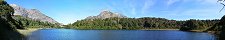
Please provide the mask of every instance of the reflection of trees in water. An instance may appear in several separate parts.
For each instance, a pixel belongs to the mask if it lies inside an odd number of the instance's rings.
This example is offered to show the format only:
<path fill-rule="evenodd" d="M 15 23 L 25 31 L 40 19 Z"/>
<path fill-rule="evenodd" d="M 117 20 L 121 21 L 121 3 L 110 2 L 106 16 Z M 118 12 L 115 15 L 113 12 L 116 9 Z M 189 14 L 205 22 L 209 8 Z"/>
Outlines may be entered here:
<path fill-rule="evenodd" d="M 101 33 L 99 33 L 100 37 L 101 40 L 110 40 L 108 39 L 112 40 L 115 39 L 115 35 L 113 35 L 113 32 L 107 31 L 101 31 Z"/>

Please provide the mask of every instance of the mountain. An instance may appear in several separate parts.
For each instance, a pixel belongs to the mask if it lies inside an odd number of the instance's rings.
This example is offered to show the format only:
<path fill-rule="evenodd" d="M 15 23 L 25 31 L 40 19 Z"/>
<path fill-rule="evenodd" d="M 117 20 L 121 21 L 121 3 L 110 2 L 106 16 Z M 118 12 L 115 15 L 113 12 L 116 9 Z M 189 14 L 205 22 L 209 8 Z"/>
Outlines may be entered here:
<path fill-rule="evenodd" d="M 90 16 L 85 19 L 102 19 L 114 17 L 122 18 L 126 18 L 128 17 L 121 14 L 117 13 L 110 12 L 112 11 L 105 10 L 103 11 L 98 15 L 96 16 Z"/>
<path fill-rule="evenodd" d="M 53 19 L 50 17 L 49 17 L 46 15 L 40 12 L 39 10 L 35 9 L 27 9 L 19 6 L 15 4 L 10 4 L 10 6 L 14 8 L 14 13 L 15 11 L 14 15 L 19 15 L 24 17 L 29 18 L 33 20 L 36 20 L 44 22 L 55 23 L 59 23 Z"/>

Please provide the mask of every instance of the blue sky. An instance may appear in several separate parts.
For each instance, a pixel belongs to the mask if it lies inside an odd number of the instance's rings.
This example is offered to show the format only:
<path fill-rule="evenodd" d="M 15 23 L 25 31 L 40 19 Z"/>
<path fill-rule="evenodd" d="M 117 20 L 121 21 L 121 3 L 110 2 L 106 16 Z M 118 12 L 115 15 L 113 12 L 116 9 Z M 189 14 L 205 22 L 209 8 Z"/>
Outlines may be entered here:
<path fill-rule="evenodd" d="M 106 10 L 110 10 L 110 11 L 119 13 L 132 18 L 149 17 L 157 17 L 170 19 L 179 20 L 198 19 L 219 19 L 224 15 L 225 11 L 219 12 L 219 11 L 222 7 L 223 6 L 218 3 L 217 4 L 217 0 L 5 0 L 10 4 L 16 4 L 25 8 L 30 9 L 37 9 L 39 10 L 46 15 L 53 18 L 54 19 L 59 22 L 65 24 L 67 24 L 75 22 L 76 20 L 80 20 L 85 18 L 89 16 L 93 16 L 98 15 L 101 11 Z"/>

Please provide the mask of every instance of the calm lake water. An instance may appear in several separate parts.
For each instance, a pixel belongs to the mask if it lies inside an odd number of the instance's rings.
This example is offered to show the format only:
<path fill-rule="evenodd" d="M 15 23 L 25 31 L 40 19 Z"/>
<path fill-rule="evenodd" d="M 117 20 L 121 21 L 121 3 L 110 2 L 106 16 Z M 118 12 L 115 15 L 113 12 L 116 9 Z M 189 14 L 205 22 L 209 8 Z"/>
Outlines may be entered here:
<path fill-rule="evenodd" d="M 28 35 L 28 40 L 215 40 L 215 37 L 213 35 L 206 33 L 189 32 L 180 31 L 174 30 L 80 30 L 64 29 L 42 29 L 44 30 L 40 30 L 33 32 L 29 37 Z"/>

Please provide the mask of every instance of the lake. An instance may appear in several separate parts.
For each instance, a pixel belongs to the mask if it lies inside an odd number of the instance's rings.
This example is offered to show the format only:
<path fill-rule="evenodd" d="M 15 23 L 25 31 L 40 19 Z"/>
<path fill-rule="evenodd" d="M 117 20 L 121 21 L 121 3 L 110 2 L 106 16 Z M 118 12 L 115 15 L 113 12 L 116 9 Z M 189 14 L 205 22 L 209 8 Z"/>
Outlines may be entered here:
<path fill-rule="evenodd" d="M 28 40 L 215 40 L 215 36 L 212 35 L 207 33 L 193 32 L 187 32 L 175 30 L 80 30 L 64 29 L 41 29 L 43 30 L 39 30 L 34 32 L 30 35 L 28 36 Z"/>

